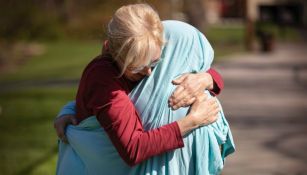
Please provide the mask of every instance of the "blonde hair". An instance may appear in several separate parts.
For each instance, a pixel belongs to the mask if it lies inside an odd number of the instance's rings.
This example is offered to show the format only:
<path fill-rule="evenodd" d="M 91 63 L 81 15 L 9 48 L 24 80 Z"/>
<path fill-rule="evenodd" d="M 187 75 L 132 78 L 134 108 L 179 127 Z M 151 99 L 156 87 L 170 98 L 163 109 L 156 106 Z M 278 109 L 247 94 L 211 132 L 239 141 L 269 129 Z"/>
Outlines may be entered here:
<path fill-rule="evenodd" d="M 116 11 L 108 25 L 108 30 L 107 32 L 109 41 L 109 45 L 111 53 L 113 57 L 118 64 L 121 70 L 121 77 L 129 65 L 136 65 L 141 64 L 145 62 L 147 64 L 155 54 L 158 48 L 161 48 L 163 44 L 163 28 L 162 23 L 156 11 L 150 6 L 146 4 L 135 4 L 131 5 L 123 6 Z"/>

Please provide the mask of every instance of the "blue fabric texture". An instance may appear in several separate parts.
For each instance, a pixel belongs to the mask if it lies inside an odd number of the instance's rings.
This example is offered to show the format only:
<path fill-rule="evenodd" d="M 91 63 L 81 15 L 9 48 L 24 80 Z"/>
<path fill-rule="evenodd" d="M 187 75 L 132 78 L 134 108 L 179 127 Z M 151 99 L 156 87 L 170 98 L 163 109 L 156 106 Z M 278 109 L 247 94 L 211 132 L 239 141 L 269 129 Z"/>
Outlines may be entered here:
<path fill-rule="evenodd" d="M 231 132 L 227 121 L 221 109 L 217 122 L 210 125 L 199 128 L 190 133 L 184 137 L 184 147 L 151 158 L 134 167 L 127 166 L 118 154 L 115 148 L 104 131 L 100 126 L 95 116 L 90 117 L 84 120 L 77 126 L 68 126 L 66 132 L 69 144 L 65 144 L 59 141 L 59 155 L 57 169 L 57 174 L 62 175 L 66 174 L 85 175 L 107 174 L 122 175 L 212 175 L 220 174 L 223 168 L 225 157 L 234 152 L 235 148 Z M 163 21 L 164 37 L 166 42 L 162 50 L 161 61 L 154 69 L 151 76 L 144 79 L 137 85 L 129 95 L 141 116 L 144 128 L 148 130 L 159 127 L 177 120 L 185 116 L 188 112 L 188 107 L 179 109 L 174 111 L 169 108 L 167 102 L 169 97 L 176 87 L 170 82 L 184 73 L 197 72 L 205 71 L 209 69 L 213 59 L 214 55 L 213 49 L 203 34 L 191 25 L 177 21 Z M 68 114 L 75 114 L 75 103 L 71 102 L 62 109 L 59 115 Z M 205 92 L 211 97 L 209 93 Z"/>

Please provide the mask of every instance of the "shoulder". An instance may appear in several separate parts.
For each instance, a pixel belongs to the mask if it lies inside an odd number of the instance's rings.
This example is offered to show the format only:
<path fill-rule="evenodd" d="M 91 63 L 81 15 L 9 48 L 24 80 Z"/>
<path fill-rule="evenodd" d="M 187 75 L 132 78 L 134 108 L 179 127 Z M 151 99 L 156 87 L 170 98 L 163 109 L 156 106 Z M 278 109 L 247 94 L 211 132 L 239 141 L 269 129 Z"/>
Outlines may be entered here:
<path fill-rule="evenodd" d="M 119 72 L 118 69 L 113 61 L 108 57 L 104 55 L 99 55 L 91 61 L 85 69 L 83 73 L 82 78 L 86 79 L 87 82 L 92 82 L 92 83 L 96 82 L 100 82 L 106 85 L 110 84 L 112 82 L 116 81 L 116 79 L 118 79 Z"/>
<path fill-rule="evenodd" d="M 98 106 L 103 106 L 113 101 L 118 101 L 128 95 L 127 94 L 126 89 L 121 77 L 118 77 L 118 72 L 115 65 L 113 65 L 111 61 L 101 56 L 98 56 L 90 62 L 84 71 L 79 85 L 78 95 L 86 97 L 86 104 L 94 108 Z"/>

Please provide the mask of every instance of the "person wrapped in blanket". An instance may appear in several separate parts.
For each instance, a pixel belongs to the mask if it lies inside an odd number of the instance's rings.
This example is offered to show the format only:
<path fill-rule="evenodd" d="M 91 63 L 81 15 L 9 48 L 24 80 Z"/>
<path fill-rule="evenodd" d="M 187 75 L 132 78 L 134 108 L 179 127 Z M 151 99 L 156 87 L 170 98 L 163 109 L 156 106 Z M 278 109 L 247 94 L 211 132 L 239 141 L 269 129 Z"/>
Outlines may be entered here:
<path fill-rule="evenodd" d="M 92 175 L 98 174 L 127 175 L 194 175 L 200 174 L 204 175 L 219 174 L 224 166 L 224 158 L 235 150 L 231 132 L 219 102 L 213 95 L 218 94 L 223 87 L 223 82 L 219 74 L 214 70 L 210 68 L 214 55 L 213 49 L 203 34 L 191 25 L 178 21 L 160 21 L 158 14 L 148 4 L 134 4 L 125 6 L 117 10 L 108 26 L 108 39 L 105 43 L 103 53 L 90 62 L 85 69 L 81 78 L 75 102 L 68 103 L 60 112 L 54 124 L 59 138 L 59 154 L 57 166 L 57 174 Z"/>

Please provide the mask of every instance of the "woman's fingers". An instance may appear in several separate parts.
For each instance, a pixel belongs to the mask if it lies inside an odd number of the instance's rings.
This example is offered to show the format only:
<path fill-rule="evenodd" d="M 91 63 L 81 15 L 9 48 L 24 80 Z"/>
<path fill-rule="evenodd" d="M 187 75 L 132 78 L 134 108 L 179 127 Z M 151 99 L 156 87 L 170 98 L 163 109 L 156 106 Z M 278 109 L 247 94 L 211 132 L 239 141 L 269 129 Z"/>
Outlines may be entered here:
<path fill-rule="evenodd" d="M 61 138 L 61 141 L 67 144 L 68 144 L 68 140 L 65 135 Z"/>
<path fill-rule="evenodd" d="M 203 101 L 207 99 L 207 94 L 203 93 L 200 93 L 195 96 L 195 94 L 189 90 L 185 89 L 181 86 L 178 86 L 178 87 L 170 98 L 169 101 L 169 105 L 175 110 L 181 108 L 179 107 L 184 107 L 192 105 L 196 100 L 196 99 L 199 101 Z"/>
<path fill-rule="evenodd" d="M 177 103 L 172 106 L 171 105 L 172 109 L 173 109 L 175 110 L 180 108 L 181 107 L 185 107 L 189 106 L 195 102 L 196 98 L 194 97 L 189 97 L 181 99 L 181 100 Z"/>
<path fill-rule="evenodd" d="M 174 79 L 172 82 L 174 85 L 178 85 L 182 83 L 188 74 L 184 74 L 182 75 L 178 78 Z"/>
<path fill-rule="evenodd" d="M 61 141 L 65 142 L 63 143 L 68 143 L 68 140 L 66 136 L 65 131 L 67 125 L 70 124 L 76 125 L 77 123 L 77 119 L 72 115 L 67 115 L 60 117 L 56 119 L 54 123 L 54 127 L 56 131 L 57 135 Z"/>
<path fill-rule="evenodd" d="M 55 125 L 56 132 L 58 137 L 59 137 L 59 139 L 65 143 L 68 143 L 68 141 L 65 134 L 65 126 L 61 125 L 63 124 L 57 124 L 59 125 Z"/>
<path fill-rule="evenodd" d="M 197 95 L 197 99 L 201 102 L 202 102 L 208 99 L 208 95 L 204 93 L 200 93 Z"/>
<path fill-rule="evenodd" d="M 185 90 L 183 86 L 179 85 L 178 85 L 173 93 L 172 92 L 171 98 L 174 99 L 177 97 Z"/>
<path fill-rule="evenodd" d="M 61 141 L 67 144 L 68 144 L 68 140 L 65 134 L 63 134 L 60 138 Z"/>
<path fill-rule="evenodd" d="M 73 116 L 71 117 L 70 118 L 70 123 L 73 125 L 77 125 L 78 123 L 77 119 Z"/>
<path fill-rule="evenodd" d="M 178 95 L 179 97 L 181 93 L 182 94 L 184 90 L 183 86 L 181 86 L 179 85 L 172 94 L 170 98 L 169 99 L 169 105 L 172 107 L 179 102 Z"/>
<path fill-rule="evenodd" d="M 217 102 L 216 98 L 213 98 L 207 99 L 207 96 L 204 94 L 200 95 L 199 95 L 196 101 L 192 106 L 194 109 L 193 108 L 194 115 L 199 117 L 201 122 L 200 125 L 202 126 L 211 124 L 215 122 L 218 118 L 218 112 L 220 111 L 219 106 Z"/>
<path fill-rule="evenodd" d="M 218 114 L 220 110 L 219 107 L 219 106 L 215 98 L 209 99 L 210 101 L 209 112 L 207 121 L 209 122 L 208 124 L 214 123 L 218 118 Z"/>
<path fill-rule="evenodd" d="M 200 79 L 202 80 L 199 76 L 203 75 L 201 74 L 187 73 L 176 79 L 172 81 L 173 84 L 178 86 L 177 87 L 169 99 L 169 105 L 174 109 L 179 109 L 177 108 L 188 106 L 195 102 L 195 98 L 197 98 L 198 94 L 202 94 L 205 89 L 202 82 Z"/>

